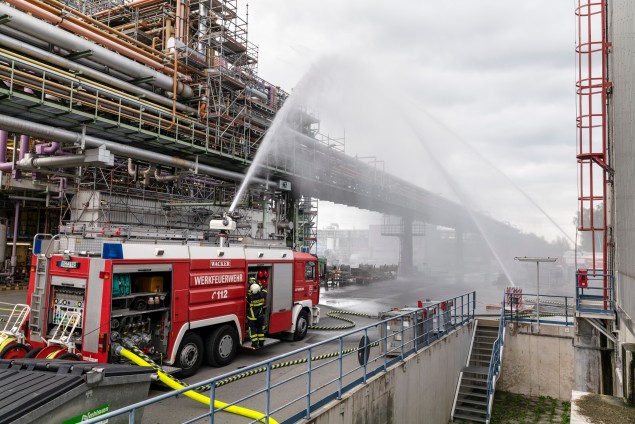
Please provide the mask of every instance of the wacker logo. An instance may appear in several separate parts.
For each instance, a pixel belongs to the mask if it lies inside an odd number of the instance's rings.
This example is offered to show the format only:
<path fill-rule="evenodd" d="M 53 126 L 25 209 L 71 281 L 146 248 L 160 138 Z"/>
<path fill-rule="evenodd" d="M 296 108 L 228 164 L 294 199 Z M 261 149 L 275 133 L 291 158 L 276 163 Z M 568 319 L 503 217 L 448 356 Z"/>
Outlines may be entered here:
<path fill-rule="evenodd" d="M 83 422 L 93 418 L 98 417 L 105 414 L 109 412 L 110 404 L 106 404 L 101 406 L 90 411 L 84 413 L 80 416 L 74 417 L 63 422 L 63 424 L 74 424 Z M 103 424 L 108 423 L 108 419 L 101 421 L 97 424 Z"/>
<path fill-rule="evenodd" d="M 233 283 L 241 283 L 245 280 L 242 273 L 237 273 L 235 274 L 206 275 L 196 276 L 193 277 L 194 283 L 195 286 L 204 285 L 224 284 Z"/>
<path fill-rule="evenodd" d="M 226 267 L 224 268 L 230 267 L 230 261 L 216 261 L 212 260 L 210 266 L 211 267 Z"/>

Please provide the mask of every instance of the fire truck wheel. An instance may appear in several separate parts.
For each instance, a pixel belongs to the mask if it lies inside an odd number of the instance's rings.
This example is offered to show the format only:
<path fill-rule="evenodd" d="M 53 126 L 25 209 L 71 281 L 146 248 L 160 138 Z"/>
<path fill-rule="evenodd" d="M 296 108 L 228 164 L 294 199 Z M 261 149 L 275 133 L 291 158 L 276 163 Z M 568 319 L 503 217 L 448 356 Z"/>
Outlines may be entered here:
<path fill-rule="evenodd" d="M 236 355 L 238 347 L 238 334 L 234 327 L 227 325 L 223 325 L 211 331 L 206 338 L 205 355 L 205 360 L 210 366 L 219 367 L 229 364 L 233 360 Z"/>
<path fill-rule="evenodd" d="M 294 334 L 294 340 L 297 341 L 303 340 L 306 335 L 308 330 L 308 314 L 306 310 L 301 310 L 297 318 L 296 326 Z"/>
<path fill-rule="evenodd" d="M 19 343 L 12 343 L 0 350 L 0 359 L 17 359 L 24 358 L 28 352 L 28 348 L 26 345 Z"/>
<path fill-rule="evenodd" d="M 79 355 L 73 353 L 67 352 L 62 354 L 56 358 L 54 359 L 65 360 L 76 361 L 80 361 L 81 359 Z"/>
<path fill-rule="evenodd" d="M 190 332 L 185 334 L 178 349 L 176 357 L 175 366 L 182 369 L 178 374 L 180 378 L 184 378 L 192 376 L 199 368 L 203 359 L 203 341 L 200 335 L 194 332 Z"/>
<path fill-rule="evenodd" d="M 35 358 L 38 353 L 43 349 L 41 348 L 34 348 L 30 350 L 29 350 L 25 357 L 26 358 Z"/>

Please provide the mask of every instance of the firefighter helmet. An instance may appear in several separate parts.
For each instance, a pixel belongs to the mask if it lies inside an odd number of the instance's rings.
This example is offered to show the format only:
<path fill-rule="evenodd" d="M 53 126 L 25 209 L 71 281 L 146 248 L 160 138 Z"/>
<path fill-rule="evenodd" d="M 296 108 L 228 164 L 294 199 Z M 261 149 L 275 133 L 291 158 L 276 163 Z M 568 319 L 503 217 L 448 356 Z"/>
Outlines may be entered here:
<path fill-rule="evenodd" d="M 268 271 L 266 270 L 264 270 L 263 273 L 264 275 L 263 276 L 266 280 L 269 276 Z"/>
<path fill-rule="evenodd" d="M 256 283 L 256 278 L 254 277 L 250 277 L 249 279 L 249 283 L 251 284 Z"/>
<path fill-rule="evenodd" d="M 258 279 L 262 279 L 264 276 L 264 271 L 260 270 L 261 271 L 258 271 L 257 275 Z"/>
<path fill-rule="evenodd" d="M 258 293 L 260 290 L 260 286 L 258 284 L 254 283 L 255 284 L 251 284 L 250 289 L 251 293 L 254 294 Z"/>

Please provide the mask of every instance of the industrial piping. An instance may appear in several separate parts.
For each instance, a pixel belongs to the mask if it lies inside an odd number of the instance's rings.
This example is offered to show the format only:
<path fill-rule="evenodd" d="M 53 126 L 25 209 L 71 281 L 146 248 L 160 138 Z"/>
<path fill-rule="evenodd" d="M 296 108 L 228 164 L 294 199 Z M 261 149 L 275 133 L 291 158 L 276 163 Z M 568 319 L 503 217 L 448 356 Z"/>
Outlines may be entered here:
<path fill-rule="evenodd" d="M 7 15 L 11 20 L 3 24 L 9 27 L 23 32 L 34 37 L 46 40 L 50 43 L 71 51 L 92 51 L 91 57 L 94 61 L 117 69 L 136 78 L 153 78 L 156 86 L 167 91 L 172 91 L 172 77 L 143 65 L 80 37 L 17 10 L 4 3 L 0 3 L 0 15 Z M 193 91 L 190 87 L 178 81 L 177 94 L 187 98 L 193 97 Z M 171 75 L 172 69 L 161 64 L 160 68 Z"/>
<path fill-rule="evenodd" d="M 58 46 L 54 46 L 43 40 L 26 34 L 18 30 L 2 25 L 0 25 L 0 33 L 8 36 L 9 38 L 23 42 L 40 49 L 57 55 L 61 57 L 65 57 L 73 52 L 62 48 Z M 93 61 L 88 58 L 79 58 L 72 62 L 74 63 L 83 64 L 83 65 L 102 73 L 123 81 L 132 80 L 132 76 L 126 74 L 110 67 Z M 136 86 L 149 90 L 154 89 L 148 83 L 140 83 Z"/>
<path fill-rule="evenodd" d="M 26 54 L 40 61 L 62 67 L 66 69 L 74 71 L 84 76 L 147 99 L 168 107 L 172 107 L 174 101 L 165 97 L 139 87 L 89 67 L 67 59 L 15 39 L 6 35 L 0 34 L 0 45 L 10 48 L 21 53 Z M 177 102 L 176 107 L 178 111 L 190 114 L 197 114 L 196 109 Z"/>
<path fill-rule="evenodd" d="M 81 22 L 71 16 L 61 15 L 60 17 L 59 13 L 53 12 L 55 9 L 44 4 L 37 4 L 23 0 L 4 0 L 9 4 L 43 20 L 67 30 L 71 32 L 108 48 L 136 61 L 147 65 L 160 71 L 165 71 L 165 66 L 161 63 L 161 59 L 154 56 L 146 52 L 131 44 L 122 42 L 122 40 L 110 34 L 105 33 L 97 28 L 86 28 L 76 22 Z"/>
<path fill-rule="evenodd" d="M 245 174 L 226 170 L 154 152 L 131 146 L 123 145 L 115 142 L 87 135 L 83 139 L 86 146 L 96 148 L 103 146 L 114 154 L 125 157 L 129 157 L 149 162 L 188 170 L 207 175 L 239 181 L 245 179 Z M 74 132 L 28 121 L 22 119 L 0 114 L 0 128 L 22 134 L 26 134 L 48 140 L 72 144 L 82 142 L 82 135 Z M 271 182 L 267 179 L 253 178 L 252 182 L 270 186 Z"/>

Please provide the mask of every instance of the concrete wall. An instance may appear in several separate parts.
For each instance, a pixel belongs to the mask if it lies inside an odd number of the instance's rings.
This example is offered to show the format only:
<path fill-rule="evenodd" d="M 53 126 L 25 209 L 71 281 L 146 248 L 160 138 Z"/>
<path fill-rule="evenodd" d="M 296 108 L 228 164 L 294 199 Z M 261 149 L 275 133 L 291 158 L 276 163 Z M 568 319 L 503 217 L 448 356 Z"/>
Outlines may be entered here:
<path fill-rule="evenodd" d="M 516 324 L 508 323 L 505 337 L 501 375 L 495 389 L 526 395 L 537 396 L 548 396 L 563 400 L 570 400 L 574 382 L 574 348 L 573 344 L 574 328 L 568 327 L 568 333 L 566 327 L 541 324 L 539 334 L 534 326 L 533 334 L 529 324 L 523 323 Z"/>
<path fill-rule="evenodd" d="M 331 402 L 313 414 L 313 419 L 301 421 L 313 424 L 362 424 L 407 423 L 424 422 L 432 424 L 449 422 L 453 400 L 460 370 L 465 365 L 472 337 L 473 323 L 452 332 L 445 338 L 434 343 L 418 353 L 407 358 L 405 362 L 393 366 L 386 372 L 372 378 L 368 383 L 343 396 L 342 400 Z"/>

